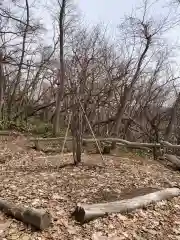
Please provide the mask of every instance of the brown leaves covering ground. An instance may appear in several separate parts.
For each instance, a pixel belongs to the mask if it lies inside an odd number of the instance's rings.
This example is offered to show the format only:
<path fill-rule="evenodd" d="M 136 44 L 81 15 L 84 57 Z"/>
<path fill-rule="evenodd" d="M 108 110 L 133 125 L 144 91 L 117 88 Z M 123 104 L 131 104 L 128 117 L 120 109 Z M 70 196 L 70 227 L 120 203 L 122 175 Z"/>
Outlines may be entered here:
<path fill-rule="evenodd" d="M 166 168 L 153 160 L 143 159 L 139 157 L 135 157 L 131 154 L 127 157 L 104 156 L 106 165 L 105 168 L 99 155 L 83 155 L 83 159 L 84 165 L 77 167 L 69 166 L 62 168 L 58 168 L 64 164 L 72 162 L 72 156 L 68 154 L 63 157 L 59 155 L 48 157 L 41 153 L 31 150 L 25 149 L 26 139 L 22 137 L 18 137 L 12 141 L 1 142 L 0 156 L 6 158 L 6 164 L 1 164 L 0 185 L 1 197 L 18 204 L 46 209 L 52 214 L 53 218 L 52 226 L 43 232 L 37 232 L 22 223 L 7 217 L 0 212 L 0 239 L 41 240 L 45 239 L 60 240 L 86 240 L 90 239 L 95 240 L 135 239 L 139 240 L 148 239 L 180 239 L 180 197 L 175 198 L 170 201 L 163 201 L 150 206 L 146 209 L 140 209 L 130 214 L 124 215 L 118 214 L 114 214 L 104 218 L 100 218 L 96 220 L 81 226 L 73 220 L 70 215 L 78 202 L 94 203 L 117 200 L 122 192 L 126 189 L 140 188 L 145 187 L 168 187 L 170 182 L 174 185 L 178 184 L 180 180 L 180 173 Z"/>

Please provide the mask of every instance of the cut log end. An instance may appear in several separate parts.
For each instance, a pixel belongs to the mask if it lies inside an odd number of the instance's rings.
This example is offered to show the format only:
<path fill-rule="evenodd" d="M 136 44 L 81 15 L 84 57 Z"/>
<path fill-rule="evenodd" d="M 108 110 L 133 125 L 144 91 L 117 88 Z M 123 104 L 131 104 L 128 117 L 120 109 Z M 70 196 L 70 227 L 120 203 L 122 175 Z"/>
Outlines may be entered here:
<path fill-rule="evenodd" d="M 25 223 L 28 223 L 32 225 L 36 228 L 40 230 L 43 230 L 49 227 L 51 223 L 51 215 L 47 212 L 43 210 L 35 210 L 29 209 L 24 212 L 22 221 L 24 220 Z"/>
<path fill-rule="evenodd" d="M 49 227 L 51 223 L 51 215 L 48 213 L 46 212 L 42 215 L 41 220 L 41 221 L 39 229 L 41 230 L 45 229 Z"/>
<path fill-rule="evenodd" d="M 27 224 L 30 224 L 38 230 L 43 230 L 49 227 L 51 223 L 51 216 L 49 213 L 42 209 L 43 210 L 38 210 L 31 208 L 25 208 L 21 206 L 16 206 L 13 204 L 8 202 L 3 199 L 0 199 L 0 210 L 2 210 L 5 214 L 14 218 Z"/>
<path fill-rule="evenodd" d="M 107 146 L 107 145 L 103 147 L 102 154 L 110 154 L 111 150 L 111 146 Z"/>
<path fill-rule="evenodd" d="M 76 220 L 77 221 L 81 223 L 84 223 L 85 221 L 85 214 L 86 214 L 84 209 L 79 205 L 77 205 L 74 212 L 72 214 L 72 218 L 73 216 Z"/>

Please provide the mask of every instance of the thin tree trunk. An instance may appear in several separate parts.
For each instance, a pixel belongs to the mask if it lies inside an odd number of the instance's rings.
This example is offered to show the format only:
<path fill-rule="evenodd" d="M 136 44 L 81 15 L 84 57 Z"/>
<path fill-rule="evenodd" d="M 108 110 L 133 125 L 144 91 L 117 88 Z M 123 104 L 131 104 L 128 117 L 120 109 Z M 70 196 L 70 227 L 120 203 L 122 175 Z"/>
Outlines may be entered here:
<path fill-rule="evenodd" d="M 114 135 L 118 136 L 116 135 L 119 133 L 120 127 L 122 123 L 122 119 L 126 108 L 127 103 L 130 98 L 132 90 L 132 89 L 138 78 L 141 70 L 141 67 L 142 65 L 147 52 L 150 46 L 151 41 L 151 37 L 147 37 L 147 41 L 144 50 L 141 55 L 139 59 L 135 73 L 131 81 L 131 84 L 129 86 L 125 86 L 124 93 L 124 95 L 122 96 L 120 104 L 121 104 L 118 110 L 116 117 L 116 122 L 114 131 Z"/>
<path fill-rule="evenodd" d="M 1 51 L 0 53 L 0 120 L 4 119 L 3 118 L 3 113 L 4 97 L 4 79 L 5 81 L 4 77 L 3 64 L 3 62 L 2 64 L 3 60 L 3 55 Z"/>
<path fill-rule="evenodd" d="M 62 3 L 60 11 L 59 20 L 60 41 L 60 67 L 59 78 L 59 82 L 57 92 L 56 106 L 55 110 L 53 126 L 53 135 L 57 135 L 59 131 L 60 121 L 60 112 L 62 100 L 64 92 L 64 80 L 65 76 L 64 61 L 64 20 L 65 16 L 66 0 L 62 0 Z"/>
<path fill-rule="evenodd" d="M 179 104 L 180 100 L 180 93 L 179 93 L 175 102 L 174 105 L 171 110 L 171 114 L 169 122 L 165 132 L 165 138 L 164 136 L 165 141 L 168 141 L 171 135 L 173 130 L 173 126 L 175 123 L 176 119 L 177 105 Z"/>
<path fill-rule="evenodd" d="M 26 25 L 24 30 L 23 39 L 22 48 L 22 52 L 20 60 L 18 72 L 16 77 L 14 86 L 12 86 L 13 90 L 11 94 L 11 90 L 10 92 L 11 96 L 10 97 L 9 95 L 10 99 L 8 103 L 8 107 L 7 111 L 8 115 L 8 120 L 10 121 L 12 118 L 12 104 L 14 100 L 17 88 L 19 86 L 21 78 L 21 72 L 24 59 L 25 54 L 26 42 L 27 35 L 29 26 L 30 16 L 29 5 L 28 0 L 25 0 L 26 6 Z"/>
<path fill-rule="evenodd" d="M 73 138 L 73 152 L 74 164 L 77 165 L 81 162 L 82 143 L 82 116 L 81 112 L 77 110 L 76 112 L 76 110 L 72 112 L 74 113 L 73 115 L 72 128 L 71 130 Z M 79 107 L 77 103 L 78 109 Z"/>

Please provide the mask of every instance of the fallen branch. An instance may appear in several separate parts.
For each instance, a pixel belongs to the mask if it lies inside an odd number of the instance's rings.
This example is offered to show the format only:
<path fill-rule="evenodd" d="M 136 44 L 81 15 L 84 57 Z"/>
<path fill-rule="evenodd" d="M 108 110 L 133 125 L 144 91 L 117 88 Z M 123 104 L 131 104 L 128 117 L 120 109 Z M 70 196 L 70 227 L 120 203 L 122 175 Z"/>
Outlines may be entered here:
<path fill-rule="evenodd" d="M 105 216 L 106 214 L 113 213 L 124 213 L 132 211 L 136 209 L 144 207 L 150 204 L 151 203 L 169 199 L 180 195 L 180 189 L 178 188 L 168 188 L 166 189 L 149 193 L 150 194 L 143 195 L 128 199 L 126 199 L 114 202 L 107 203 L 93 204 L 89 205 L 83 204 L 78 204 L 73 214 L 72 214 L 75 218 L 75 219 L 81 223 L 87 222 L 96 218 Z"/>
<path fill-rule="evenodd" d="M 166 154 L 164 155 L 166 159 L 175 165 L 178 170 L 180 170 L 180 159 L 174 155 L 168 154 Z"/>
<path fill-rule="evenodd" d="M 116 142 L 125 146 L 134 147 L 134 148 L 145 147 L 150 147 L 148 148 L 157 147 L 161 147 L 161 144 L 157 143 L 146 143 L 134 142 L 130 142 L 126 140 L 117 138 L 97 138 L 96 140 L 93 138 L 91 139 L 85 138 L 84 137 L 83 142 L 87 143 L 99 141 L 100 142 Z M 55 141 L 64 140 L 64 137 L 60 137 L 56 138 L 30 138 L 29 140 L 33 142 L 38 141 Z M 72 141 L 72 137 L 69 137 L 65 140 L 68 141 Z M 179 147 L 180 149 L 180 146 Z"/>
<path fill-rule="evenodd" d="M 11 135 L 11 131 L 0 131 L 0 136 L 10 136 Z"/>
<path fill-rule="evenodd" d="M 150 147 L 148 148 L 157 147 L 161 147 L 161 144 L 157 143 L 148 143 L 132 142 L 122 139 L 116 138 L 97 138 L 97 140 L 101 142 L 105 142 L 108 141 L 113 143 L 114 142 L 120 143 L 125 145 L 124 146 L 134 147 L 134 148 L 138 147 L 136 148 L 143 147 Z M 94 139 L 83 139 L 84 142 L 94 142 Z"/>
<path fill-rule="evenodd" d="M 151 148 L 140 146 L 136 146 L 132 145 L 134 146 L 130 145 L 129 145 L 121 143 L 116 143 L 116 145 L 120 147 L 133 148 L 131 149 L 135 148 L 133 149 L 139 149 L 147 151 L 153 150 Z"/>
<path fill-rule="evenodd" d="M 31 142 L 40 141 L 44 142 L 48 141 L 52 142 L 50 141 L 59 141 L 59 140 L 63 141 L 64 139 L 64 137 L 58 137 L 54 138 L 29 138 L 30 143 Z M 72 141 L 72 137 L 67 137 L 66 141 Z"/>
<path fill-rule="evenodd" d="M 2 199 L 0 199 L 0 210 L 2 211 L 9 216 L 11 216 L 16 219 L 23 222 L 23 223 L 30 224 L 39 230 L 42 230 L 50 226 L 51 222 L 51 218 L 50 214 L 43 210 L 37 210 L 30 208 L 25 208 L 21 206 L 17 206 Z"/>
<path fill-rule="evenodd" d="M 39 150 L 45 153 L 58 153 L 62 154 L 62 148 L 49 148 L 51 147 L 48 148 L 44 149 L 46 148 L 42 148 Z M 67 148 L 64 148 L 63 153 L 65 153 L 70 152 L 70 150 L 69 152 Z"/>
<path fill-rule="evenodd" d="M 83 138 L 83 142 L 87 143 L 90 142 L 96 142 L 97 139 L 100 142 L 115 142 L 119 143 L 119 145 L 131 147 L 137 148 L 141 147 L 150 148 L 156 147 L 157 148 L 161 147 L 165 147 L 177 149 L 180 149 L 180 145 L 175 145 L 170 143 L 166 141 L 163 141 L 159 143 L 150 143 L 132 142 L 123 139 L 117 138 L 96 138 L 96 140 L 93 138 Z M 55 138 L 30 138 L 29 140 L 33 142 L 38 141 L 55 141 L 64 140 L 64 137 L 59 137 Z M 68 141 L 72 141 L 72 137 L 69 137 L 65 140 Z"/>
<path fill-rule="evenodd" d="M 164 141 L 163 141 L 159 143 L 150 143 L 132 142 L 123 139 L 115 138 L 96 138 L 98 139 L 90 138 L 85 138 L 81 141 L 83 141 L 83 144 L 90 143 L 98 143 L 99 144 L 98 151 L 101 144 L 102 143 L 114 143 L 114 142 L 119 146 L 121 146 L 129 148 L 142 149 L 146 150 L 151 149 L 153 149 L 157 151 L 160 149 L 165 147 L 175 149 L 180 149 L 180 145 L 174 145 L 168 142 Z M 36 148 L 39 148 L 39 142 L 50 141 L 48 142 L 55 141 L 63 141 L 64 139 L 64 137 L 60 137 L 56 138 L 31 138 L 30 141 L 33 142 L 34 142 Z M 68 137 L 65 142 L 72 141 L 72 137 Z"/>
<path fill-rule="evenodd" d="M 161 143 L 164 147 L 176 149 L 180 149 L 180 145 L 174 145 L 166 141 L 162 141 Z"/>

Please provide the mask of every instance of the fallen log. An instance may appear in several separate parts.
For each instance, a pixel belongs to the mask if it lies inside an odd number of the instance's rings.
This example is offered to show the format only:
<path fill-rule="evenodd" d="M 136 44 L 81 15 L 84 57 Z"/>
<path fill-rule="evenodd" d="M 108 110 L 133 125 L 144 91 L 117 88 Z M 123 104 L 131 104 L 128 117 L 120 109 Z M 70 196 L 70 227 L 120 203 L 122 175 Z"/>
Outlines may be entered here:
<path fill-rule="evenodd" d="M 175 145 L 170 143 L 166 141 L 162 141 L 161 144 L 165 147 L 175 149 L 180 149 L 180 145 Z"/>
<path fill-rule="evenodd" d="M 122 147 L 134 149 L 138 149 L 147 151 L 151 151 L 152 149 L 147 147 L 139 146 L 135 145 L 137 146 L 131 145 L 120 143 L 116 143 L 117 146 Z"/>
<path fill-rule="evenodd" d="M 137 146 L 137 148 L 144 147 L 148 148 L 157 147 L 161 147 L 161 144 L 157 143 L 147 143 L 135 142 L 131 142 L 123 139 L 115 138 L 98 138 L 96 139 L 100 142 L 108 141 L 109 142 L 113 142 L 111 143 L 115 142 L 119 143 L 124 144 L 124 146 L 132 147 L 136 148 Z M 92 139 L 83 139 L 83 141 L 88 142 L 93 142 L 96 140 Z"/>
<path fill-rule="evenodd" d="M 143 195 L 128 199 L 107 203 L 91 204 L 92 205 L 84 204 L 77 204 L 76 208 L 72 215 L 73 215 L 75 219 L 81 223 L 87 222 L 96 218 L 105 216 L 106 215 L 112 213 L 124 213 L 132 211 L 136 209 L 144 207 L 150 204 L 151 203 L 169 199 L 180 195 L 180 189 L 178 188 L 166 188 L 166 189 L 154 192 L 148 193 L 150 194 Z"/>
<path fill-rule="evenodd" d="M 168 154 L 166 154 L 164 155 L 166 159 L 175 165 L 178 170 L 180 170 L 180 159 L 174 155 Z"/>
<path fill-rule="evenodd" d="M 154 147 L 159 148 L 164 146 L 165 147 L 176 149 L 180 149 L 180 145 L 175 145 L 170 143 L 166 141 L 162 141 L 159 143 L 150 143 L 132 142 L 123 139 L 117 138 L 110 138 L 112 137 L 105 138 L 97 137 L 97 140 L 100 142 L 116 142 L 120 144 L 118 145 L 126 146 L 134 148 L 141 148 L 143 147 L 148 148 L 152 148 Z M 58 137 L 54 138 L 29 138 L 30 143 L 31 142 L 40 141 L 63 141 L 64 139 L 64 137 Z M 91 142 L 95 142 L 96 140 L 93 138 L 83 138 L 83 142 L 87 143 Z M 65 140 L 68 141 L 72 141 L 72 137 L 69 137 Z"/>
<path fill-rule="evenodd" d="M 49 142 L 54 141 L 63 141 L 64 139 L 64 137 L 56 137 L 52 138 L 29 138 L 29 141 L 32 142 L 39 141 L 44 142 L 48 141 L 46 142 L 51 141 Z M 69 137 L 65 140 L 68 141 L 72 141 L 72 137 Z"/>
<path fill-rule="evenodd" d="M 83 140 L 82 141 L 84 146 L 90 143 L 94 143 L 94 145 L 96 141 L 98 141 L 100 146 L 104 143 L 106 144 L 106 143 L 110 144 L 116 143 L 116 145 L 128 148 L 143 149 L 147 151 L 149 151 L 150 148 L 151 152 L 153 149 L 153 154 L 155 159 L 161 155 L 161 148 L 165 148 L 163 147 L 174 149 L 180 149 L 180 145 L 174 145 L 166 141 L 163 141 L 159 143 L 150 143 L 132 142 L 123 139 L 117 138 L 99 138 L 99 136 L 96 140 L 93 138 L 83 138 Z M 51 142 L 55 141 L 59 142 L 64 141 L 64 137 L 58 137 L 56 138 L 30 138 L 29 140 L 34 143 L 35 147 L 35 149 L 40 150 L 40 142 Z M 68 137 L 66 140 L 66 142 L 70 142 L 72 141 L 72 137 Z M 95 153 L 99 152 L 100 151 L 95 151 Z"/>
<path fill-rule="evenodd" d="M 22 223 L 30 224 L 39 230 L 44 230 L 44 229 L 49 227 L 51 223 L 51 215 L 47 212 L 43 210 L 38 210 L 31 208 L 25 208 L 21 206 L 16 206 L 13 204 L 6 201 L 7 200 L 0 199 L 0 210 L 4 212 L 5 214 L 14 218 L 18 220 L 24 222 Z"/>

